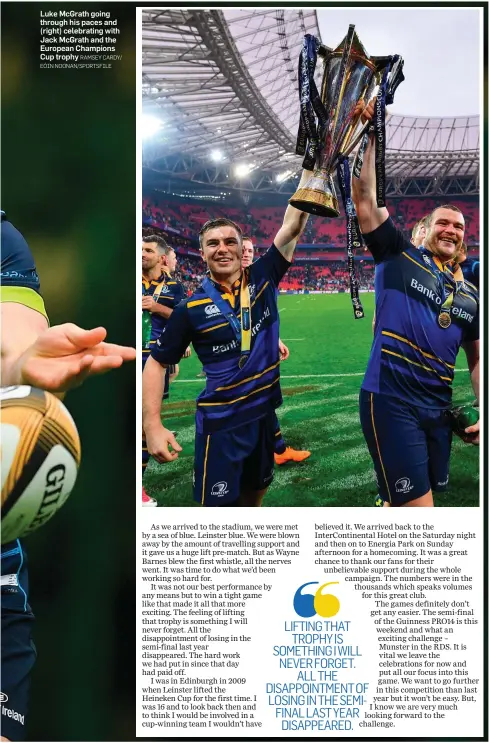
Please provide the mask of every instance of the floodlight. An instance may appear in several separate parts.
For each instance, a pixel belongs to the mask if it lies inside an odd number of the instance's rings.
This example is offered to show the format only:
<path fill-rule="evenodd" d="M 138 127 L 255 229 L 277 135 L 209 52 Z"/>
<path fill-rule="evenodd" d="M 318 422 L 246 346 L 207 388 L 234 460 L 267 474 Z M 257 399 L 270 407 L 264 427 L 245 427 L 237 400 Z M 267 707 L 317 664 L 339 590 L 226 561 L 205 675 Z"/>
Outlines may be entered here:
<path fill-rule="evenodd" d="M 213 150 L 211 153 L 211 158 L 214 162 L 218 162 L 222 161 L 224 157 L 222 152 L 219 150 Z"/>
<path fill-rule="evenodd" d="M 160 119 L 153 115 L 147 114 L 143 114 L 141 118 L 141 128 L 142 138 L 145 139 L 150 137 L 157 133 L 162 127 L 163 123 Z"/>
<path fill-rule="evenodd" d="M 246 164 L 238 164 L 235 169 L 235 173 L 237 177 L 243 177 L 249 174 L 250 170 L 250 166 Z"/>

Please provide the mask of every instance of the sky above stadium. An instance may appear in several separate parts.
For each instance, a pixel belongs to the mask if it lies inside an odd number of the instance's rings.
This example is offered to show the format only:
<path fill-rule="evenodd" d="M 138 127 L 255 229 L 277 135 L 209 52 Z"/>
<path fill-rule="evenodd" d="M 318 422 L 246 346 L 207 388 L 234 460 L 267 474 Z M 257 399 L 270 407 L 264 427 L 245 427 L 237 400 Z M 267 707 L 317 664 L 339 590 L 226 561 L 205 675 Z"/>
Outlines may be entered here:
<path fill-rule="evenodd" d="M 369 55 L 376 56 L 399 54 L 404 58 L 404 70 L 405 80 L 397 90 L 394 104 L 388 109 L 393 113 L 414 116 L 466 116 L 480 113 L 479 93 L 481 82 L 480 57 L 480 25 L 482 21 L 481 9 L 467 7 L 457 8 L 396 8 L 379 6 L 351 8 L 338 7 L 318 8 L 317 15 L 323 43 L 331 48 L 337 46 L 345 36 L 349 24 L 355 24 L 357 33 Z"/>

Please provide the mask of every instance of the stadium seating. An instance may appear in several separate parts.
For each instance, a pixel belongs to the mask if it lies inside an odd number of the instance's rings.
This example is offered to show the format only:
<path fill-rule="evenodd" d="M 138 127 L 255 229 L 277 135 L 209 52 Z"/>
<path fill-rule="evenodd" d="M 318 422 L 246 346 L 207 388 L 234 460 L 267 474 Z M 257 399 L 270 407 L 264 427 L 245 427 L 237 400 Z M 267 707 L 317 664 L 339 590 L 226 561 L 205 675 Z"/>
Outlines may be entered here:
<path fill-rule="evenodd" d="M 284 206 L 230 206 L 214 201 L 187 202 L 181 199 L 154 192 L 143 199 L 143 232 L 147 234 L 153 232 L 162 233 L 179 252 L 179 271 L 190 292 L 195 288 L 205 273 L 204 266 L 198 254 L 198 234 L 205 221 L 226 216 L 239 224 L 244 233 L 252 236 L 255 242 L 257 256 L 270 245 L 283 220 Z M 295 264 L 288 272 L 281 285 L 283 289 L 296 291 L 300 290 L 343 291 L 348 289 L 348 273 L 346 269 L 345 243 L 346 223 L 344 216 L 334 219 L 310 217 L 296 251 Z M 433 210 L 440 201 L 432 198 L 405 198 L 390 201 L 389 208 L 394 222 L 409 235 L 415 223 Z M 466 224 L 466 241 L 473 256 L 479 253 L 479 204 L 477 199 L 454 198 L 449 201 L 463 212 Z M 357 251 L 356 269 L 361 289 L 371 289 L 373 285 L 373 264 L 369 254 L 362 248 Z"/>

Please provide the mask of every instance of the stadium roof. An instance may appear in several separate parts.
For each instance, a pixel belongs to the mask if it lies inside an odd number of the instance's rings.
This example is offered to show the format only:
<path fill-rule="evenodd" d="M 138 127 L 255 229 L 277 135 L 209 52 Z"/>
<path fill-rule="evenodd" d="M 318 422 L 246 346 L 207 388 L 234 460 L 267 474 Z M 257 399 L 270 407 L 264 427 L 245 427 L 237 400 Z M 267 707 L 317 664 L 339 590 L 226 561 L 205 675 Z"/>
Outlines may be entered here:
<path fill-rule="evenodd" d="M 143 145 L 143 165 L 171 177 L 221 187 L 260 191 L 293 191 L 302 160 L 295 153 L 299 112 L 297 75 L 297 61 L 304 33 L 320 36 L 315 10 L 240 8 L 204 9 L 142 8 L 142 84 L 144 112 L 158 116 L 165 123 L 159 133 Z M 464 193 L 478 193 L 479 143 L 479 117 L 449 118 L 422 118 L 394 115 L 387 120 L 387 148 L 386 170 L 391 194 L 406 195 L 419 192 L 425 195 L 446 192 L 447 186 Z M 236 166 L 241 166 L 240 175 L 236 175 Z"/>

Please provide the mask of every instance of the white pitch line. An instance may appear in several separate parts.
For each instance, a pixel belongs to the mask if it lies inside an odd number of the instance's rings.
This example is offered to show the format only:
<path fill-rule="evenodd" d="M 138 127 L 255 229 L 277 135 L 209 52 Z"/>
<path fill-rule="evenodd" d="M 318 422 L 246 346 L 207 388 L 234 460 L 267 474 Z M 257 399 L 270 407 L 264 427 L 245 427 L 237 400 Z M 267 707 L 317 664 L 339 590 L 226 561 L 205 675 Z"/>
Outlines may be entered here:
<path fill-rule="evenodd" d="M 296 379 L 319 378 L 332 378 L 351 377 L 364 376 L 365 371 L 361 372 L 351 373 L 323 374 L 313 374 L 291 375 L 280 374 L 280 379 Z M 171 383 L 173 384 L 184 383 L 197 383 L 202 384 L 204 379 L 178 379 Z M 461 368 L 459 369 L 455 369 L 455 372 L 469 372 L 468 368 Z"/>
<path fill-rule="evenodd" d="M 281 339 L 281 340 L 289 342 L 292 341 L 302 341 L 307 340 L 304 338 L 283 338 L 285 339 Z"/>

